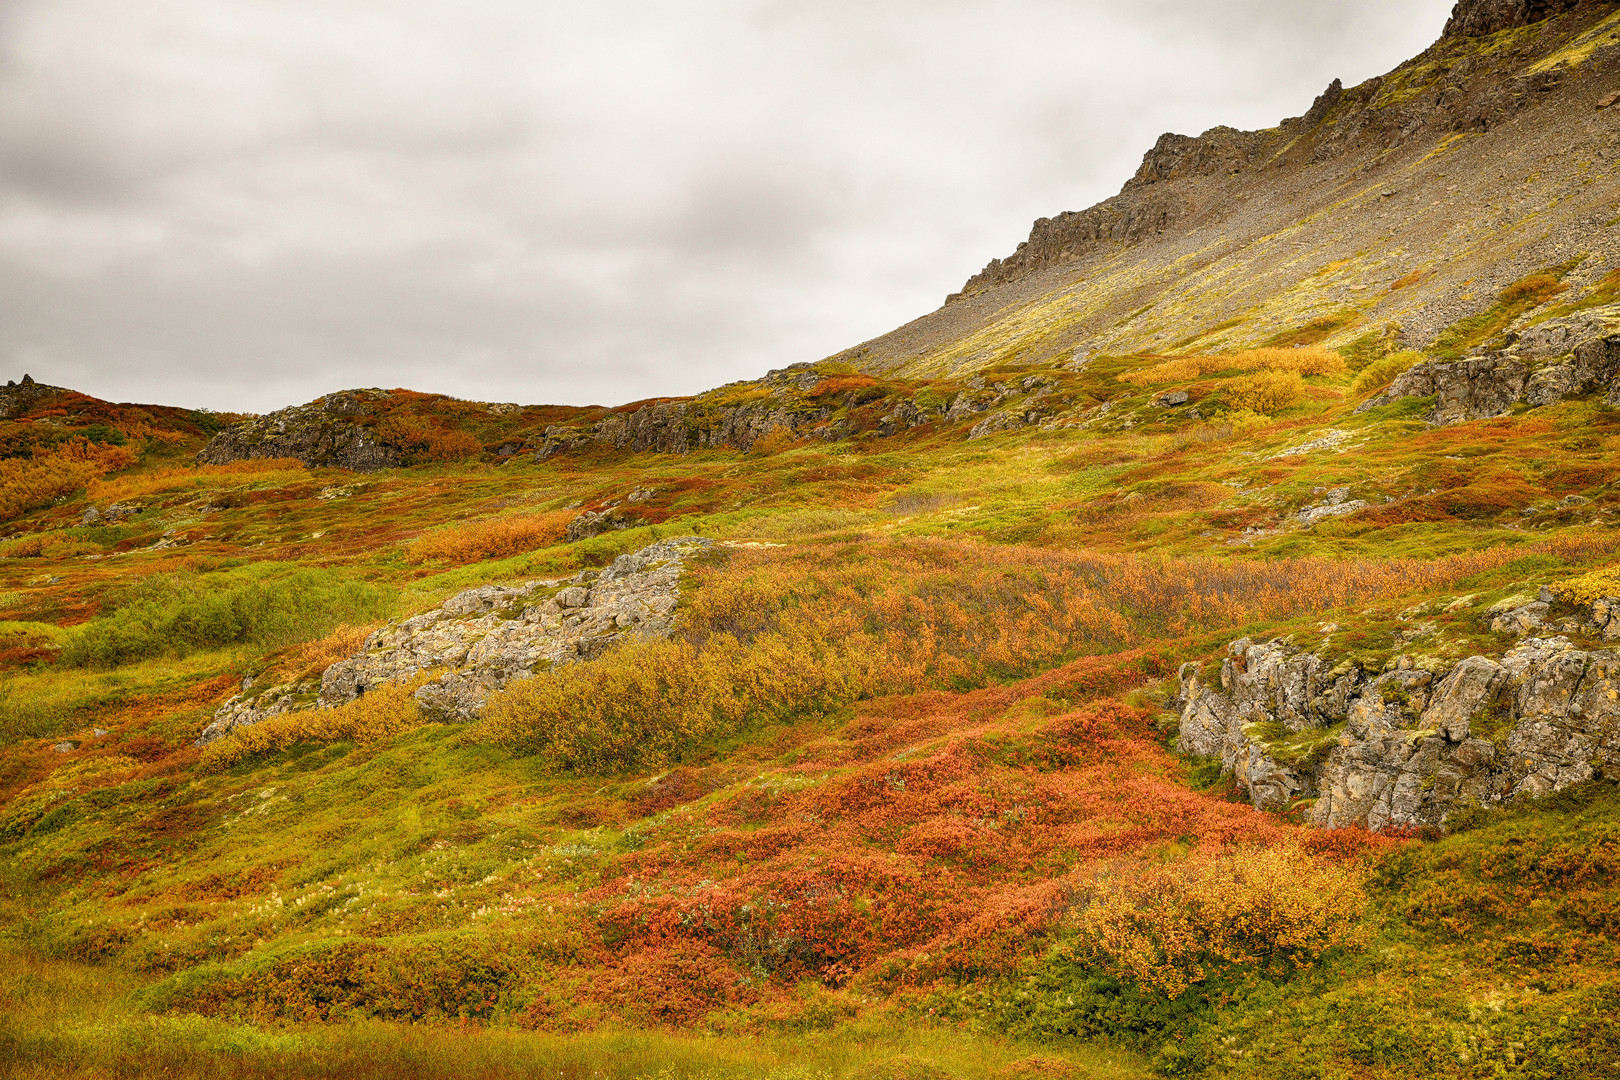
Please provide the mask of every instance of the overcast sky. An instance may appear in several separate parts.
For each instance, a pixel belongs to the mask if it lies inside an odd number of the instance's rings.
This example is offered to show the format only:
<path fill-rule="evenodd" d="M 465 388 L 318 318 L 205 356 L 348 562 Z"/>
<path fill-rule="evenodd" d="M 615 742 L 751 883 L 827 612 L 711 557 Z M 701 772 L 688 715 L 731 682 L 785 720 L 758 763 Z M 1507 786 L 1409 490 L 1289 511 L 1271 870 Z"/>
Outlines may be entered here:
<path fill-rule="evenodd" d="M 1267 126 L 1302 113 L 1333 76 L 1350 85 L 1391 68 L 1437 38 L 1452 0 L 384 0 L 0 0 L 0 379 L 32 376 L 108 398 L 259 412 L 353 386 L 404 386 L 490 401 L 609 403 L 696 391 L 839 351 L 931 310 L 992 257 L 1010 253 L 1036 219 L 1114 195 L 1160 132 Z"/>

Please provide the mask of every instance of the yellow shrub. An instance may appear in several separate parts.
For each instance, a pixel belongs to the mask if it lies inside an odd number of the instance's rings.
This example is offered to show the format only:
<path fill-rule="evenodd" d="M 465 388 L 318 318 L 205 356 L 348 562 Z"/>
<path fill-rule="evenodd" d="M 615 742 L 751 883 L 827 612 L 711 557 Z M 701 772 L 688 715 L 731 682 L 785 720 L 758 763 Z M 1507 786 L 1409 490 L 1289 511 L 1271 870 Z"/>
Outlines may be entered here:
<path fill-rule="evenodd" d="M 1401 350 L 1371 363 L 1357 375 L 1351 386 L 1351 393 L 1358 396 L 1365 395 L 1388 386 L 1401 374 L 1416 364 L 1426 359 L 1424 354 L 1415 350 Z"/>
<path fill-rule="evenodd" d="M 298 644 L 285 651 L 266 674 L 258 677 L 261 682 L 270 679 L 276 683 L 300 681 L 316 677 L 333 664 L 358 654 L 369 636 L 381 623 L 374 623 L 362 626 L 340 625 L 323 638 Z"/>
<path fill-rule="evenodd" d="M 1137 869 L 1100 884 L 1074 918 L 1084 949 L 1118 973 L 1174 996 L 1223 967 L 1236 965 L 1278 974 L 1312 963 L 1331 947 L 1355 942 L 1365 898 L 1359 874 L 1289 847 L 1273 847 L 1216 858 L 1196 856 L 1181 865 Z"/>
<path fill-rule="evenodd" d="M 100 545 L 84 540 L 60 537 L 55 532 L 46 532 L 22 537 L 0 544 L 0 558 L 67 558 L 101 551 Z"/>
<path fill-rule="evenodd" d="M 1620 566 L 1611 566 L 1550 586 L 1552 592 L 1561 599 L 1578 606 L 1586 606 L 1601 598 L 1620 597 Z"/>
<path fill-rule="evenodd" d="M 563 538 L 572 515 L 568 510 L 544 513 L 518 514 L 444 527 L 424 533 L 406 547 L 406 559 L 413 563 L 441 561 L 458 565 L 517 554 L 555 544 Z"/>
<path fill-rule="evenodd" d="M 1304 396 L 1304 382 L 1297 372 L 1266 371 L 1258 374 L 1231 379 L 1220 384 L 1220 388 L 1229 404 L 1236 410 L 1247 410 L 1260 414 L 1270 414 L 1298 403 Z"/>
<path fill-rule="evenodd" d="M 1228 355 L 1191 356 L 1174 359 L 1121 376 L 1121 381 L 1139 385 L 1189 381 L 1222 372 L 1260 371 L 1293 373 L 1303 376 L 1329 376 L 1344 374 L 1348 370 L 1343 357 L 1336 351 L 1320 348 L 1261 348 Z"/>
<path fill-rule="evenodd" d="M 409 683 L 387 685 L 371 691 L 344 705 L 328 709 L 320 708 L 278 715 L 251 726 L 238 728 L 229 735 L 212 743 L 203 750 L 202 760 L 206 766 L 227 767 L 251 756 L 280 750 L 303 743 L 326 744 L 345 741 L 364 743 L 382 741 L 419 725 L 422 717 L 412 694 L 426 680 L 424 676 Z"/>

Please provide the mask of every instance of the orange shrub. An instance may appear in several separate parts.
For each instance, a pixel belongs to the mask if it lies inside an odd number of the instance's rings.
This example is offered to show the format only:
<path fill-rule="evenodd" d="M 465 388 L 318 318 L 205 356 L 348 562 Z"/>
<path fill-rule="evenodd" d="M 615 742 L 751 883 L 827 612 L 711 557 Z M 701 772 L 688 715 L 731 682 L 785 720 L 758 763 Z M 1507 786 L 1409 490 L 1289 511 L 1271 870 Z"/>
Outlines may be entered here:
<path fill-rule="evenodd" d="M 464 432 L 448 428 L 430 419 L 410 415 L 401 411 L 390 413 L 377 423 L 375 430 L 379 440 L 402 450 L 411 463 L 453 462 L 480 455 L 484 449 L 478 440 Z"/>
<path fill-rule="evenodd" d="M 93 503 L 116 502 L 170 490 L 216 486 L 220 480 L 248 477 L 265 482 L 287 482 L 308 478 L 309 469 L 295 458 L 260 458 L 235 461 L 220 465 L 188 466 L 173 466 L 91 481 L 87 493 Z"/>
<path fill-rule="evenodd" d="M 126 468 L 136 461 L 138 453 L 126 447 L 90 443 L 82 439 L 76 439 L 49 449 L 36 448 L 30 458 L 0 459 L 0 520 L 12 519 L 84 488 L 90 481 L 116 469 Z"/>
<path fill-rule="evenodd" d="M 1189 381 L 1222 372 L 1258 371 L 1291 373 L 1314 376 L 1343 374 L 1348 370 L 1344 360 L 1337 351 L 1320 348 L 1261 348 L 1230 355 L 1191 356 L 1173 359 L 1120 376 L 1121 381 L 1137 385 Z"/>
<path fill-rule="evenodd" d="M 513 555 L 549 546 L 562 540 L 573 514 L 569 510 L 531 514 L 517 514 L 439 528 L 424 533 L 405 547 L 407 561 L 417 564 L 432 561 L 441 561 L 457 565 Z"/>
<path fill-rule="evenodd" d="M 358 654 L 369 636 L 381 623 L 360 626 L 342 625 L 337 627 L 324 638 L 295 645 L 278 658 L 269 672 L 259 677 L 258 681 L 264 682 L 268 679 L 276 682 L 299 681 L 317 677 L 333 664 Z"/>
<path fill-rule="evenodd" d="M 1223 967 L 1237 965 L 1280 976 L 1311 963 L 1332 947 L 1354 942 L 1365 899 L 1360 872 L 1325 862 L 1288 844 L 1218 856 L 1196 855 L 1183 863 L 1156 867 L 1137 865 L 1101 881 L 1073 920 L 1087 949 L 1108 967 L 1173 997 Z"/>

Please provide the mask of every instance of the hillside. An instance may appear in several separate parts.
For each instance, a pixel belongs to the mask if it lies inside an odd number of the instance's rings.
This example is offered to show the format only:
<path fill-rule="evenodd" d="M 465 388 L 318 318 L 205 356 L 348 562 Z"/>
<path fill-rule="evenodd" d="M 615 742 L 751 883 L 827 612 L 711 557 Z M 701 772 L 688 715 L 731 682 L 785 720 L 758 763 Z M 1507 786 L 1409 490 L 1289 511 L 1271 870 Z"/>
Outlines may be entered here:
<path fill-rule="evenodd" d="M 1617 194 L 1605 132 L 1620 122 L 1620 14 L 1615 4 L 1464 2 L 1434 49 L 1380 81 L 1329 95 L 1279 130 L 1164 140 L 1116 201 L 1052 220 L 935 314 L 858 349 L 689 397 L 585 409 L 470 402 L 409 390 L 349 389 L 258 417 L 114 404 L 27 379 L 0 389 L 0 861 L 0 1076 L 351 1076 L 897 1080 L 1047 1077 L 1531 1078 L 1620 1076 L 1620 464 L 1620 254 L 1609 246 Z"/>
<path fill-rule="evenodd" d="M 1391 73 L 1347 89 L 1334 81 L 1305 114 L 1258 133 L 1219 127 L 1196 137 L 1165 134 L 1118 196 L 1090 209 L 1040 220 L 1014 254 L 992 262 L 939 310 L 840 356 L 874 372 L 955 377 L 991 365 L 1021 362 L 1054 365 L 1097 354 L 1216 351 L 1267 344 L 1321 343 L 1340 348 L 1392 336 L 1405 346 L 1426 349 L 1449 326 L 1486 308 L 1507 284 L 1555 266 L 1574 291 L 1593 287 L 1614 264 L 1620 240 L 1616 176 L 1620 157 L 1620 14 L 1612 3 L 1462 4 L 1437 45 Z"/>

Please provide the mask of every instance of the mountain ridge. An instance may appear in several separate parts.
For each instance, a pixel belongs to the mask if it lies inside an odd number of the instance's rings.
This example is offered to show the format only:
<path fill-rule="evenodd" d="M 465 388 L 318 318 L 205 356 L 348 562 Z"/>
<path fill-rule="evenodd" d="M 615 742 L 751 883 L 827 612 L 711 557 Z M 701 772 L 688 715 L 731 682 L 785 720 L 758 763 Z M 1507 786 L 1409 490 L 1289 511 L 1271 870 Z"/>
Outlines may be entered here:
<path fill-rule="evenodd" d="M 1620 150 L 1620 108 L 1594 108 L 1620 88 L 1620 9 L 1614 3 L 1541 5 L 1478 0 L 1456 7 L 1446 37 L 1393 72 L 1349 88 L 1333 82 L 1304 115 L 1258 133 L 1218 127 L 1198 136 L 1161 136 L 1120 194 L 1089 209 L 1040 219 L 1015 254 L 991 262 L 940 309 L 838 355 L 874 372 L 940 376 L 1008 362 L 1057 363 L 1075 352 L 1210 351 L 1268 343 L 1293 333 L 1339 347 L 1372 329 L 1392 328 L 1406 346 L 1425 347 L 1447 325 L 1489 306 L 1490 294 L 1538 269 L 1584 255 L 1573 280 L 1596 279 L 1620 252 L 1613 225 L 1620 207 L 1597 177 L 1613 177 Z"/>

